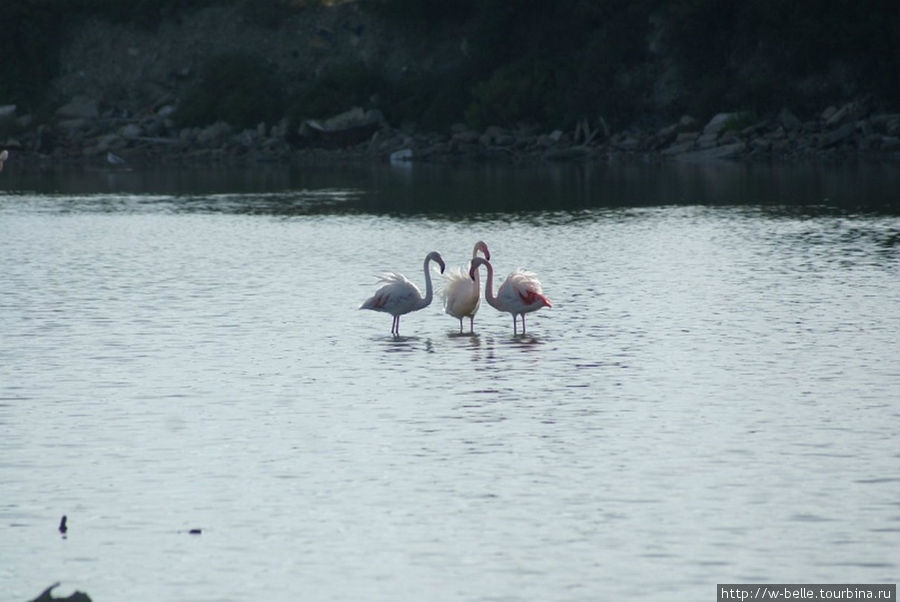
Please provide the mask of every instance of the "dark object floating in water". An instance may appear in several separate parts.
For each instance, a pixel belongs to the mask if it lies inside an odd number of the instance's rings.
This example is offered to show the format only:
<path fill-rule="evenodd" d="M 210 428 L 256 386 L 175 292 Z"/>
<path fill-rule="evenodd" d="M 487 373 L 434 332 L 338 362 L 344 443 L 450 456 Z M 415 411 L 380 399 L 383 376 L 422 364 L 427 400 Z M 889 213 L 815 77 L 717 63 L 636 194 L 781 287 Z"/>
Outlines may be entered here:
<path fill-rule="evenodd" d="M 202 534 L 202 529 L 198 528 L 193 528 L 195 529 L 190 529 L 188 533 L 192 535 L 198 535 Z"/>
<path fill-rule="evenodd" d="M 60 523 L 58 529 L 60 533 L 65 534 L 66 534 L 67 530 L 68 530 L 67 523 L 67 516 L 63 515 L 60 521 Z"/>
<path fill-rule="evenodd" d="M 80 591 L 76 591 L 68 597 L 63 597 L 59 598 L 55 597 L 51 594 L 52 590 L 60 585 L 60 583 L 56 582 L 41 593 L 38 597 L 30 602 L 92 602 L 91 598 L 86 594 Z"/>

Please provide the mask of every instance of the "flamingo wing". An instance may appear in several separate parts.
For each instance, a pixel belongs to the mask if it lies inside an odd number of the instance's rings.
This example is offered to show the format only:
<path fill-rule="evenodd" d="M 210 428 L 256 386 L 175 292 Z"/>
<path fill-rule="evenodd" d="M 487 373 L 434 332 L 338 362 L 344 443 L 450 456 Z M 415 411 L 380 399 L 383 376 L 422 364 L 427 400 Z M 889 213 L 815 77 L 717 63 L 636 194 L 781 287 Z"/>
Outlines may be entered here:
<path fill-rule="evenodd" d="M 359 309 L 369 309 L 386 312 L 395 315 L 407 313 L 415 308 L 417 303 L 421 301 L 422 297 L 421 293 L 417 286 L 400 273 L 386 273 L 378 279 L 382 285 L 373 296 L 368 299 L 361 305 Z"/>
<path fill-rule="evenodd" d="M 534 274 L 522 269 L 518 269 L 510 274 L 498 290 L 497 298 L 502 300 L 507 306 L 525 309 L 536 309 L 543 306 L 552 307 L 550 301 L 543 295 L 541 283 Z"/>

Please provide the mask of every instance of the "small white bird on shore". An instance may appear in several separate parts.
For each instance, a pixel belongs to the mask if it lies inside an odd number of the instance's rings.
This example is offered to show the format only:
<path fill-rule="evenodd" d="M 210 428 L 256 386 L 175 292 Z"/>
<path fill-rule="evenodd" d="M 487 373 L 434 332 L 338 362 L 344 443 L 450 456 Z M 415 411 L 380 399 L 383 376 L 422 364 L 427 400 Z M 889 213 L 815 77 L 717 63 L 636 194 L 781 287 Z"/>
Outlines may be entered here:
<path fill-rule="evenodd" d="M 0 154 L 0 172 L 2 172 L 4 165 L 5 161 L 8 159 L 9 155 L 8 151 L 4 149 Z"/>
<path fill-rule="evenodd" d="M 122 165 L 126 163 L 124 159 L 110 151 L 107 154 L 107 162 L 112 165 Z"/>

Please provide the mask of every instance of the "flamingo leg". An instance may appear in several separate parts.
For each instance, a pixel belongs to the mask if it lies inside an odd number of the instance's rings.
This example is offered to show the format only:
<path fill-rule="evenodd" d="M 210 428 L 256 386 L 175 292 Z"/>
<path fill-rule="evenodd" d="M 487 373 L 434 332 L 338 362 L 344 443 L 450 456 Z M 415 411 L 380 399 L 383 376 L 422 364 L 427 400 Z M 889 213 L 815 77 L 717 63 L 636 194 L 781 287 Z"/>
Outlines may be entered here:
<path fill-rule="evenodd" d="M 525 322 L 525 314 L 522 314 L 522 328 L 523 326 L 522 334 L 524 335 L 526 331 Z"/>
<path fill-rule="evenodd" d="M 470 316 L 470 333 L 473 334 L 474 334 L 474 316 Z"/>
<path fill-rule="evenodd" d="M 459 331 L 460 334 L 464 333 L 463 332 L 463 321 L 461 317 L 459 319 L 460 326 Z"/>
<path fill-rule="evenodd" d="M 518 320 L 516 314 L 513 314 L 514 328 L 514 336 L 518 334 L 517 331 Z"/>

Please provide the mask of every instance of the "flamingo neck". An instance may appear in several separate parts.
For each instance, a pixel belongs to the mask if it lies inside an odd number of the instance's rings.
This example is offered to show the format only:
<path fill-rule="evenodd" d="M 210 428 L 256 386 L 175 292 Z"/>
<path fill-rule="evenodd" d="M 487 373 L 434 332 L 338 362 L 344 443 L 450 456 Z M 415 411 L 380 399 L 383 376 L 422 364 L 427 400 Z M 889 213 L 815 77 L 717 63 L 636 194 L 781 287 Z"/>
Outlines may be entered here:
<path fill-rule="evenodd" d="M 426 284 L 426 291 L 425 296 L 421 303 L 420 308 L 423 308 L 427 306 L 432 302 L 433 296 L 433 286 L 431 276 L 429 269 L 429 264 L 430 258 L 426 258 L 423 265 Z"/>
<path fill-rule="evenodd" d="M 480 270 L 476 269 L 474 273 L 474 277 L 473 281 L 476 288 L 476 289 L 480 291 Z M 471 266 L 471 261 L 470 263 L 470 268 Z M 473 258 L 474 260 L 474 255 Z"/>
<path fill-rule="evenodd" d="M 499 307 L 497 300 L 493 292 L 493 269 L 490 263 L 485 262 L 484 265 L 487 271 L 485 290 L 485 298 L 489 305 L 500 311 L 505 311 L 503 308 Z M 478 281 L 478 275 L 476 271 L 476 284 Z"/>

